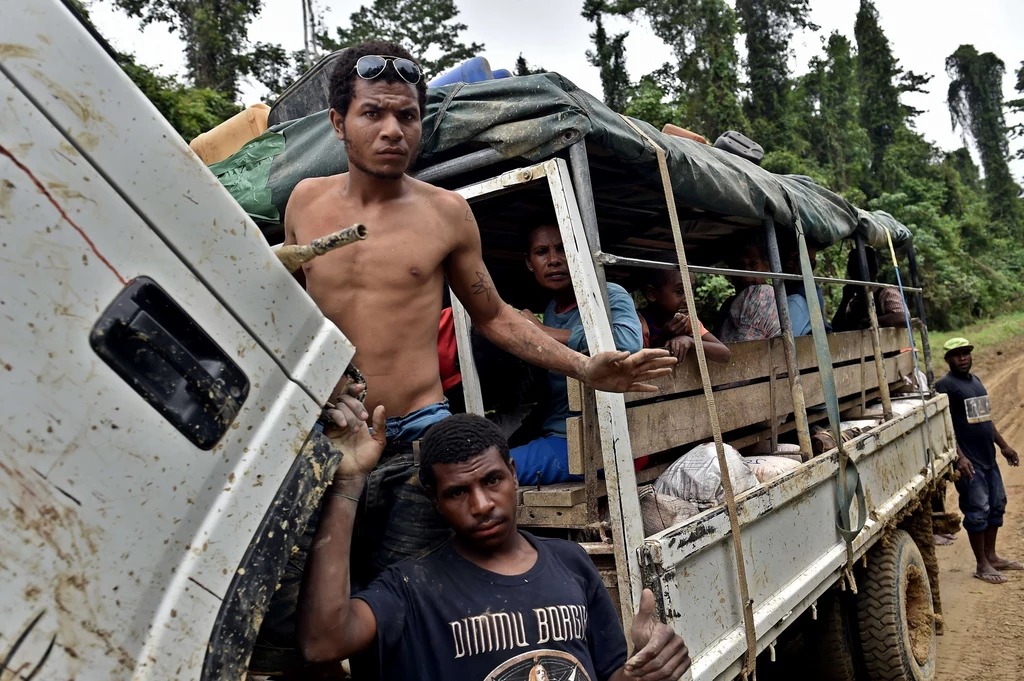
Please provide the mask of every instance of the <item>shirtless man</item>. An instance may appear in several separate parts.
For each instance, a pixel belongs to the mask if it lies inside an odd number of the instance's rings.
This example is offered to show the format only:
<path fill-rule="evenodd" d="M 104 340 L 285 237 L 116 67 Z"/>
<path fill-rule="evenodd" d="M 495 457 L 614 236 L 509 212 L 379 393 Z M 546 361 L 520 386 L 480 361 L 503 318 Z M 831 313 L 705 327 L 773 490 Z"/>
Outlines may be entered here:
<path fill-rule="evenodd" d="M 668 372 L 674 361 L 664 352 L 638 353 L 608 352 L 589 358 L 555 342 L 502 301 L 483 263 L 478 225 L 467 202 L 459 194 L 418 181 L 404 174 L 418 154 L 426 92 L 418 67 L 404 49 L 392 43 L 372 42 L 356 47 L 339 62 L 331 81 L 331 122 L 348 155 L 349 173 L 301 181 L 290 196 L 285 217 L 285 244 L 304 244 L 357 221 L 368 225 L 369 239 L 305 263 L 301 272 L 308 294 L 358 348 L 354 361 L 368 381 L 367 410 L 383 405 L 392 422 L 439 403 L 443 396 L 437 369 L 437 334 L 445 275 L 453 291 L 468 310 L 478 331 L 504 350 L 534 364 L 579 379 L 597 389 L 620 392 L 643 388 L 637 384 Z M 393 61 L 373 55 L 384 54 L 399 58 L 400 69 L 397 73 Z M 415 84 L 399 77 L 407 69 Z"/>
<path fill-rule="evenodd" d="M 556 342 L 501 300 L 483 262 L 478 227 L 468 203 L 458 194 L 420 182 L 405 174 L 417 156 L 422 134 L 421 120 L 425 110 L 426 88 L 419 68 L 405 49 L 395 43 L 371 42 L 352 48 L 340 58 L 331 78 L 329 116 L 338 139 L 345 143 L 349 173 L 301 181 L 290 196 L 285 215 L 285 244 L 303 244 L 356 222 L 367 224 L 368 239 L 310 261 L 296 274 L 318 306 L 358 348 L 353 362 L 365 376 L 368 390 L 363 420 L 381 404 L 385 409 L 388 448 L 366 482 L 352 552 L 363 565 L 352 565 L 354 581 L 365 585 L 391 563 L 432 549 L 450 536 L 450 531 L 419 484 L 411 442 L 421 439 L 429 426 L 449 415 L 438 371 L 437 338 L 445 277 L 468 311 L 477 330 L 498 347 L 543 368 L 577 378 L 597 389 L 616 392 L 656 390 L 643 382 L 670 372 L 676 360 L 663 350 L 601 353 L 589 358 Z"/>

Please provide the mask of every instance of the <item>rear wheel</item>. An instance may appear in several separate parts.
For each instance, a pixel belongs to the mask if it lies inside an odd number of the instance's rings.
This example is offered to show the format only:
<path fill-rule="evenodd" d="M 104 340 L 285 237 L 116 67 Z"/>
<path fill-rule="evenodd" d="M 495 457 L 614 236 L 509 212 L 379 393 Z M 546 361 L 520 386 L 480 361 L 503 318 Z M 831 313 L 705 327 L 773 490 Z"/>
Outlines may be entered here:
<path fill-rule="evenodd" d="M 864 666 L 871 681 L 930 681 L 935 678 L 936 632 L 930 585 L 925 565 L 919 550 L 907 532 L 895 529 L 869 553 L 869 562 L 859 586 L 858 609 L 858 627 Z"/>
<path fill-rule="evenodd" d="M 857 655 L 855 649 L 856 628 L 853 623 L 851 615 L 855 610 L 855 603 L 848 598 L 849 594 L 833 589 L 822 596 L 817 603 L 817 620 L 808 618 L 805 631 L 805 637 L 811 665 L 814 670 L 813 678 L 823 681 L 856 681 L 858 677 L 855 665 Z"/>

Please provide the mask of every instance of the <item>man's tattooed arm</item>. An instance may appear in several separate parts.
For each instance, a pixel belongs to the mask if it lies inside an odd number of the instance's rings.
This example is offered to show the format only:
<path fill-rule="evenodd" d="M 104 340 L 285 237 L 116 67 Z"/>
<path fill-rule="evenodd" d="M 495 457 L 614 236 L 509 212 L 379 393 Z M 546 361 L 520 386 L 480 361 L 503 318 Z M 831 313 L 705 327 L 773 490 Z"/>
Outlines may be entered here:
<path fill-rule="evenodd" d="M 472 285 L 472 291 L 474 295 L 485 295 L 489 302 L 494 288 L 489 276 L 486 272 L 478 271 L 476 273 L 477 279 Z"/>
<path fill-rule="evenodd" d="M 475 330 L 502 349 L 528 362 L 556 372 L 575 377 L 582 375 L 587 359 L 552 338 L 535 324 L 523 317 L 504 301 L 496 289 L 483 261 L 480 233 L 471 210 L 465 200 L 455 194 L 459 210 L 450 212 L 449 220 L 457 239 L 445 263 L 445 273 L 454 295 L 462 302 L 470 316 Z"/>

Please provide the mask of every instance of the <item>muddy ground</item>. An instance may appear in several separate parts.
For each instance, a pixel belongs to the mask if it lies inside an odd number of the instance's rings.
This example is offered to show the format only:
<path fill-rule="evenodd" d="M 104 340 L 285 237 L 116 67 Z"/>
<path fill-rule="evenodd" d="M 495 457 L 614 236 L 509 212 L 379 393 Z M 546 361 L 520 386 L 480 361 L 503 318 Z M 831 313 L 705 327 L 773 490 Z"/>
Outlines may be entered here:
<path fill-rule="evenodd" d="M 937 548 L 941 574 L 940 581 L 946 631 L 938 640 L 938 681 L 1017 681 L 1024 678 L 1024 572 L 1008 572 L 1009 582 L 1002 585 L 990 585 L 973 578 L 974 560 L 965 533 L 961 531 L 953 545 Z M 974 372 L 984 381 L 990 395 L 994 417 L 999 431 L 1017 452 L 1024 452 L 1024 337 L 976 352 Z M 1024 560 L 1024 468 L 1011 468 L 999 457 L 1008 497 L 1007 513 L 997 546 L 999 555 Z M 957 509 L 957 495 L 950 485 L 947 509 Z"/>

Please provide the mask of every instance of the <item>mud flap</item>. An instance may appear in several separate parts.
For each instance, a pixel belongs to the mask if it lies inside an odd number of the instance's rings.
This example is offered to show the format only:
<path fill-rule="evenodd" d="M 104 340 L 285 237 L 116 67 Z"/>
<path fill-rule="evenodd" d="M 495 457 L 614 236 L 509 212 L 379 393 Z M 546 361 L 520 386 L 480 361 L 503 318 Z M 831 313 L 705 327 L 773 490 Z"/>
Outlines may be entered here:
<path fill-rule="evenodd" d="M 320 430 L 313 430 L 308 437 L 285 478 L 274 501 L 261 522 L 236 572 L 219 612 L 209 640 L 200 681 L 244 678 L 252 649 L 271 598 L 282 575 L 291 552 L 314 512 L 341 459 L 341 453 Z"/>
<path fill-rule="evenodd" d="M 640 566 L 642 587 L 650 589 L 654 595 L 655 601 L 655 610 L 659 621 L 666 622 L 665 601 L 661 581 L 655 562 L 647 546 L 642 546 L 637 549 Z"/>

